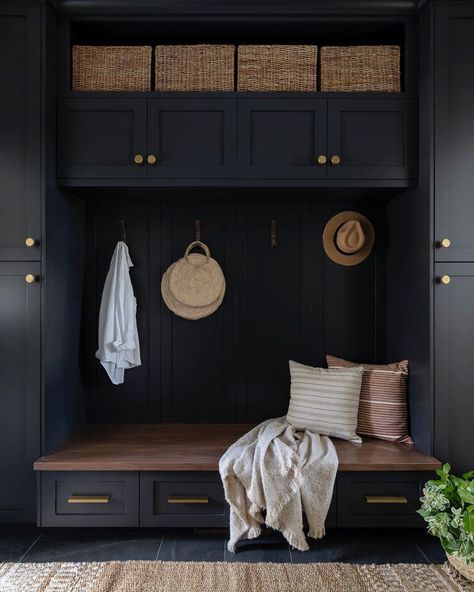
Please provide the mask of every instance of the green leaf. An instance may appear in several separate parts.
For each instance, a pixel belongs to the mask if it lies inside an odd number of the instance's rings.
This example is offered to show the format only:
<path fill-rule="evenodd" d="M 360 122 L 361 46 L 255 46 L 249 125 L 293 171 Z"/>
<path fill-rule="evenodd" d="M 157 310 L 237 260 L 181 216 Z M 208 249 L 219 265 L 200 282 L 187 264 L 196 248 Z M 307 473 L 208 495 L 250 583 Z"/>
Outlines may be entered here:
<path fill-rule="evenodd" d="M 474 494 L 466 490 L 467 489 L 458 488 L 457 492 L 460 498 L 465 502 L 470 504 L 474 504 Z"/>
<path fill-rule="evenodd" d="M 467 533 L 474 533 L 474 513 L 472 512 L 467 512 L 463 520 L 464 527 Z"/>
<path fill-rule="evenodd" d="M 463 479 L 469 480 L 474 478 L 474 470 L 467 472 L 462 475 Z"/>
<path fill-rule="evenodd" d="M 451 469 L 451 465 L 449 463 L 445 463 L 442 468 L 442 470 L 446 475 L 449 474 L 449 473 Z"/>

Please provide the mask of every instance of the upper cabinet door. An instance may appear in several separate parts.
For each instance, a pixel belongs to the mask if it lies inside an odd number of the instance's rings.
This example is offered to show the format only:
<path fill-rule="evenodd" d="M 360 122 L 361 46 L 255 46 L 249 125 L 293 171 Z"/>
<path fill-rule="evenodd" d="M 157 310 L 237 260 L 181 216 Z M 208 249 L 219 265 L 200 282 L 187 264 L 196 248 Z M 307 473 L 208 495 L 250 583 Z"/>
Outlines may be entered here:
<path fill-rule="evenodd" d="M 236 133 L 236 99 L 207 99 L 193 98 L 161 99 L 157 98 L 148 100 L 148 176 L 154 178 L 212 178 L 233 177 L 235 173 Z"/>
<path fill-rule="evenodd" d="M 146 128 L 147 122 L 146 99 L 94 98 L 61 99 L 58 108 L 58 159 L 58 177 L 71 178 L 101 178 L 120 179 L 147 177 L 146 156 Z"/>
<path fill-rule="evenodd" d="M 40 6 L 16 2 L 0 3 L 0 74 L 2 82 L 2 90 L 0 94 L 0 134 L 2 143 L 0 153 L 0 260 L 39 260 L 41 240 L 41 127 L 41 71 Z M 32 239 L 29 247 L 25 242 L 28 238 Z"/>
<path fill-rule="evenodd" d="M 441 261 L 474 261 L 474 108 L 474 77 L 472 71 L 472 66 L 474 59 L 474 6 L 445 6 L 440 4 L 436 6 L 436 23 L 435 27 L 436 47 L 435 76 L 435 239 L 439 245 L 443 239 L 449 239 L 450 243 L 448 249 L 440 246 L 436 249 L 436 260 Z"/>
<path fill-rule="evenodd" d="M 412 100 L 368 99 L 329 100 L 328 139 L 328 177 L 338 179 L 417 179 L 417 102 Z"/>
<path fill-rule="evenodd" d="M 326 114 L 327 104 L 326 100 L 282 98 L 283 99 L 239 99 L 239 110 L 238 114 L 239 130 L 239 177 L 256 177 L 272 179 L 301 179 L 322 178 L 326 176 L 326 166 L 318 164 L 318 156 L 326 155 L 327 122 Z"/>

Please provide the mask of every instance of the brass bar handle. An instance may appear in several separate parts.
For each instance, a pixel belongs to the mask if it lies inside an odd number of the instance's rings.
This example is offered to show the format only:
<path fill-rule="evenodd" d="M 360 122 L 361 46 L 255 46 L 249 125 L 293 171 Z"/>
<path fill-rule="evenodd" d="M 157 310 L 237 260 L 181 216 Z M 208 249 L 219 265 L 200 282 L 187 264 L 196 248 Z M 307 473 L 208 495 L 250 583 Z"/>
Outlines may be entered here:
<path fill-rule="evenodd" d="M 73 495 L 68 498 L 67 503 L 70 504 L 106 504 L 110 503 L 111 496 L 107 495 Z"/>
<path fill-rule="evenodd" d="M 209 497 L 175 497 L 173 496 L 168 498 L 168 504 L 209 504 Z"/>
<path fill-rule="evenodd" d="M 408 504 L 408 499 L 404 496 L 366 496 L 366 503 L 369 504 Z"/>

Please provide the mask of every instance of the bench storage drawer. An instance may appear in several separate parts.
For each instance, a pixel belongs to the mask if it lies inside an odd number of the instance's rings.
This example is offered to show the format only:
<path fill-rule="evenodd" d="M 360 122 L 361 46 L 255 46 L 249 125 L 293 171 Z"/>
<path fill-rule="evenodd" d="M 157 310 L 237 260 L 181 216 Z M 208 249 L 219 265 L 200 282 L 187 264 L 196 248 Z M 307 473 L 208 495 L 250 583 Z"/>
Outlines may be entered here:
<path fill-rule="evenodd" d="M 225 501 L 223 488 L 218 472 L 141 472 L 140 477 L 140 526 L 151 526 L 228 527 L 227 503 Z"/>
<path fill-rule="evenodd" d="M 419 498 L 422 494 L 422 489 L 425 482 L 432 477 L 432 473 L 406 472 L 386 472 L 382 473 L 366 472 L 347 472 L 338 474 L 337 501 L 337 527 L 414 527 L 423 525 L 423 521 L 416 511 L 420 506 Z"/>
<path fill-rule="evenodd" d="M 78 472 L 62 471 L 60 472 L 45 472 L 41 473 L 42 485 L 42 501 L 41 526 L 81 526 L 85 527 L 122 526 L 138 526 L 138 472 Z"/>

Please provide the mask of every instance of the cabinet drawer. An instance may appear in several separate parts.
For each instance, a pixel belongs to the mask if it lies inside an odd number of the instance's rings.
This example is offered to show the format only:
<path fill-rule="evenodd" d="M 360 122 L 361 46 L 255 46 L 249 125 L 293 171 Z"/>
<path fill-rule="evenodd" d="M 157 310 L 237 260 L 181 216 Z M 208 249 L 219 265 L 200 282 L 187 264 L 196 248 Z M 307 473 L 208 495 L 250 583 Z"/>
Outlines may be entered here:
<path fill-rule="evenodd" d="M 42 487 L 42 526 L 138 526 L 138 473 L 117 472 L 43 472 L 41 477 Z"/>
<path fill-rule="evenodd" d="M 227 511 L 222 484 L 217 473 L 197 472 L 177 473 L 173 472 L 140 473 L 140 492 L 141 497 L 140 510 L 140 522 L 142 526 L 228 526 Z"/>
<path fill-rule="evenodd" d="M 422 488 L 425 482 L 432 477 L 431 473 L 415 473 L 411 472 L 381 473 L 367 472 L 369 473 L 342 473 L 338 476 L 337 499 L 337 527 L 411 527 L 422 526 L 423 522 L 420 516 L 415 513 L 420 506 L 419 498 L 422 494 Z"/>

